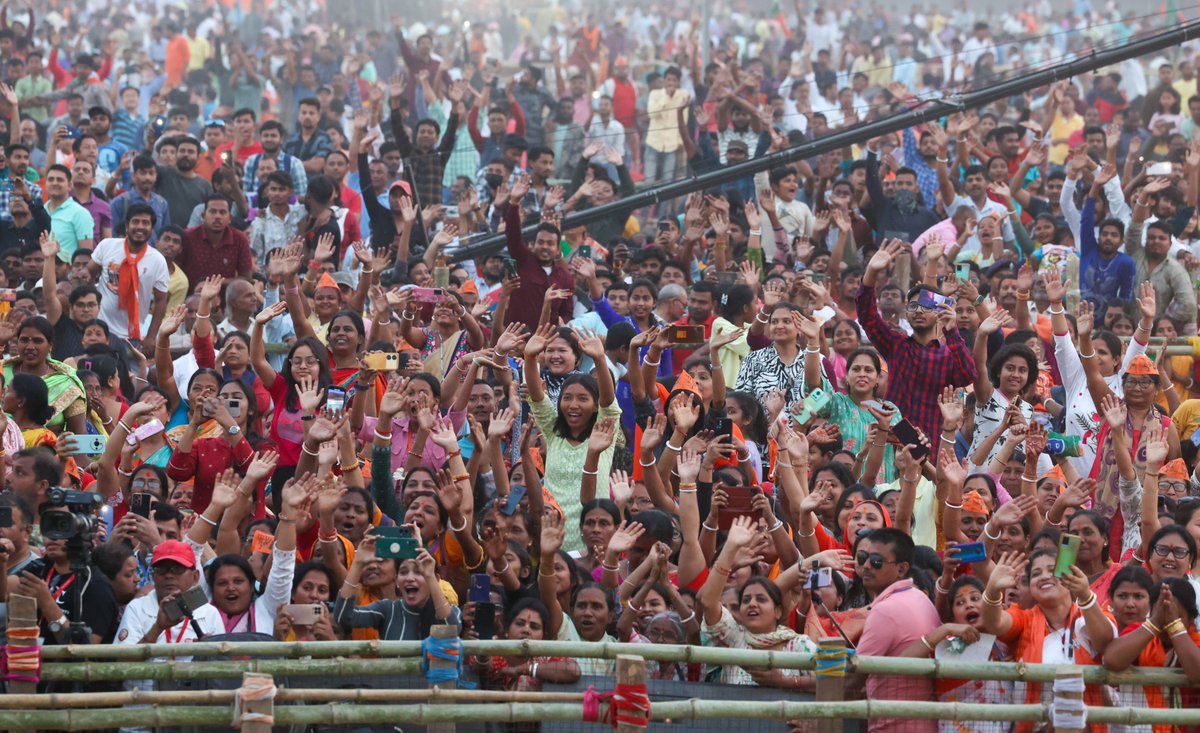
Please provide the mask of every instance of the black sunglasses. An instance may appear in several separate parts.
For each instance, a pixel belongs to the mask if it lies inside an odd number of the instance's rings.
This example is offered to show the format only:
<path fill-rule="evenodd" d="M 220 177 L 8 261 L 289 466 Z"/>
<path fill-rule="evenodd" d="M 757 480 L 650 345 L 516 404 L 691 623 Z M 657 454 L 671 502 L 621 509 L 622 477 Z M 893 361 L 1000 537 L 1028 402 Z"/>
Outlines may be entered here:
<path fill-rule="evenodd" d="M 885 559 L 883 556 L 877 553 L 868 553 L 864 551 L 859 551 L 856 556 L 856 563 L 861 566 L 866 566 L 869 560 L 870 566 L 874 569 L 880 569 L 886 564 L 893 564 L 899 561 Z"/>

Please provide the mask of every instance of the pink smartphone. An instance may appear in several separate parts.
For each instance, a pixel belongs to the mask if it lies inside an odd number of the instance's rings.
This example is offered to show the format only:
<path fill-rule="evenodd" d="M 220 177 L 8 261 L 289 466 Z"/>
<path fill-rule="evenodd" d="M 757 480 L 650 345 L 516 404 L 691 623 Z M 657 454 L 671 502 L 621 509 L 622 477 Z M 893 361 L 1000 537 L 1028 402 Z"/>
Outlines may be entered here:
<path fill-rule="evenodd" d="M 143 440 L 164 431 L 164 426 L 159 420 L 154 419 L 137 427 L 126 439 L 129 445 L 134 445 Z"/>

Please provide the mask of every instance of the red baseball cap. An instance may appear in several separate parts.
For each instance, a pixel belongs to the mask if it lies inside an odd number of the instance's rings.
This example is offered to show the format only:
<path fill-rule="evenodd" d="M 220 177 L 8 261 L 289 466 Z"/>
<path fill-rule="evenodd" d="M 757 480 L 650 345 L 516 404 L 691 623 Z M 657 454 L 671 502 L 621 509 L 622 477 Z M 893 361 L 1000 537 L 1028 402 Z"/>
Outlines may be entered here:
<path fill-rule="evenodd" d="M 172 561 L 189 568 L 195 568 L 196 564 L 195 555 L 191 547 L 182 541 L 176 540 L 167 540 L 155 547 L 153 554 L 153 565 L 163 561 Z"/>

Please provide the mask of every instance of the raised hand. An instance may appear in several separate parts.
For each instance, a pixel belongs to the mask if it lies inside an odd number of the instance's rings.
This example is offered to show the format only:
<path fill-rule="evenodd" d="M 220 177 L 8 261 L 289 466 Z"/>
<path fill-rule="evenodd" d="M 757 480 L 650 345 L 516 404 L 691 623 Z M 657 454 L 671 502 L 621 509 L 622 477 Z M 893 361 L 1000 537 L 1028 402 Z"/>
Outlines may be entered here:
<path fill-rule="evenodd" d="M 1123 402 L 1110 392 L 1102 397 L 1101 406 L 1101 411 L 1110 427 L 1115 430 L 1124 430 L 1126 419 L 1126 408 Z"/>
<path fill-rule="evenodd" d="M 597 421 L 594 426 L 588 441 L 588 450 L 591 452 L 602 453 L 612 445 L 615 439 L 616 419 L 609 417 Z"/>
<path fill-rule="evenodd" d="M 524 352 L 526 359 L 533 358 L 539 355 L 544 351 L 550 340 L 554 338 L 557 329 L 552 325 L 547 323 L 540 326 L 529 338 L 525 345 Z"/>
<path fill-rule="evenodd" d="M 640 444 L 642 451 L 651 451 L 659 445 L 660 445 L 666 433 L 668 423 L 665 415 L 661 414 L 656 414 L 648 421 L 642 432 L 642 439 Z"/>
<path fill-rule="evenodd" d="M 608 551 L 623 554 L 633 548 L 637 541 L 645 533 L 645 525 L 638 523 L 632 523 L 622 522 L 610 539 L 607 548 Z"/>
<path fill-rule="evenodd" d="M 271 449 L 267 449 L 258 453 L 246 471 L 246 477 L 256 483 L 260 482 L 271 476 L 277 466 L 279 457 L 277 452 Z"/>
<path fill-rule="evenodd" d="M 255 315 L 254 322 L 259 325 L 263 325 L 288 311 L 287 303 L 283 301 L 279 301 L 274 304 L 264 309 Z M 167 328 L 164 321 L 163 329 Z M 186 313 L 186 306 L 180 306 L 184 308 Z M 164 333 L 161 328 L 159 333 Z"/>
<path fill-rule="evenodd" d="M 1157 315 L 1157 310 L 1156 295 L 1154 287 L 1149 281 L 1145 281 L 1140 284 L 1138 296 L 1136 298 L 1140 313 L 1143 318 L 1153 321 Z"/>
<path fill-rule="evenodd" d="M 909 246 L 902 241 L 893 239 L 885 241 L 881 247 L 873 254 L 867 265 L 867 270 L 876 273 L 882 273 L 887 271 L 893 264 L 898 256 Z"/>

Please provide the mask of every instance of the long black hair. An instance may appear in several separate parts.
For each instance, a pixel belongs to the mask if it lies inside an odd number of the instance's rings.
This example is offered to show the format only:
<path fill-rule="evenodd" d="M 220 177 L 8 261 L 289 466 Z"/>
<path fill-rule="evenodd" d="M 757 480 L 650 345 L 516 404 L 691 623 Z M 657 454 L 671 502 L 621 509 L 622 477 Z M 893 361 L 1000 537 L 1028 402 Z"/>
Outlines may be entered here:
<path fill-rule="evenodd" d="M 566 377 L 559 392 L 558 401 L 556 405 L 557 415 L 553 428 L 555 433 L 561 438 L 573 440 L 586 440 L 590 435 L 599 416 L 600 407 L 599 400 L 599 390 L 597 380 L 592 376 L 579 373 L 575 373 Z M 564 416 L 561 406 L 562 395 L 568 387 L 574 385 L 578 385 L 584 388 L 592 397 L 596 404 L 596 410 L 586 425 L 578 438 L 572 434 Z"/>
<path fill-rule="evenodd" d="M 327 349 L 316 337 L 306 336 L 295 341 L 286 356 L 280 376 L 284 379 L 287 386 L 287 391 L 285 401 L 285 409 L 292 411 L 299 411 L 299 403 L 297 385 L 296 381 L 292 374 L 292 359 L 298 349 L 303 346 L 308 346 L 318 363 L 318 388 L 328 388 L 332 383 L 332 378 Z"/>

